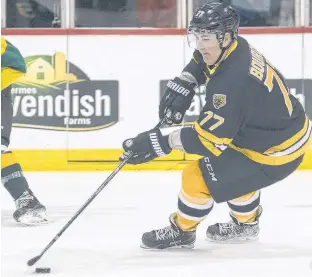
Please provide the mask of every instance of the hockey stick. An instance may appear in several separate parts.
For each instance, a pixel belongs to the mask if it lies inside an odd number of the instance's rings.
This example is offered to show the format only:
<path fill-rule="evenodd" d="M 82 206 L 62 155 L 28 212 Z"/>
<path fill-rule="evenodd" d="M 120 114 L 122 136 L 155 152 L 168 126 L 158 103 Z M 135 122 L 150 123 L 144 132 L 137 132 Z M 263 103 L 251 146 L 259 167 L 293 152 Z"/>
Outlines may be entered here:
<path fill-rule="evenodd" d="M 66 224 L 59 232 L 42 251 L 38 256 L 36 256 L 28 261 L 27 264 L 29 266 L 33 266 L 45 253 L 58 239 L 75 220 L 85 209 L 94 199 L 107 185 L 117 174 L 125 165 L 127 162 L 134 154 L 133 152 L 130 152 L 126 157 L 118 166 L 107 178 L 101 185 L 91 196 L 85 203 L 77 212 Z M 167 121 L 167 117 L 165 117 L 156 125 L 155 129 L 160 127 Z"/>

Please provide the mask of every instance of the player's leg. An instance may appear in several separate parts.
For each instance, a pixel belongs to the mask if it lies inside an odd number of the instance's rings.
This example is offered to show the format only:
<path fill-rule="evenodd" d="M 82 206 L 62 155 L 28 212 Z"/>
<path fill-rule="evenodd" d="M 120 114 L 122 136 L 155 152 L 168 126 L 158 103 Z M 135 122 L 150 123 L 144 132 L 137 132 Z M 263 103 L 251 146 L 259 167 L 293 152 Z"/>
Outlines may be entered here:
<path fill-rule="evenodd" d="M 16 161 L 12 152 L 8 148 L 10 142 L 10 138 L 12 123 L 12 116 L 13 112 L 10 89 L 10 86 L 1 91 L 1 126 L 2 130 L 1 135 L 1 180 L 3 185 L 15 201 L 16 205 L 16 210 L 13 215 L 15 220 L 23 224 L 34 224 L 41 223 L 46 221 L 46 209 L 38 200 L 34 195 L 30 189 L 27 181 L 23 174 L 20 164 Z"/>
<path fill-rule="evenodd" d="M 242 196 L 234 199 L 228 202 L 230 210 L 230 216 L 231 220 L 226 223 L 217 223 L 208 227 L 206 234 L 208 238 L 212 241 L 220 242 L 231 241 L 252 241 L 257 240 L 259 232 L 259 219 L 261 215 L 262 211 L 262 207 L 260 205 L 260 190 L 253 192 L 249 193 Z"/>
<path fill-rule="evenodd" d="M 201 169 L 209 190 L 212 196 L 217 203 L 227 201 L 231 210 L 230 214 L 231 220 L 227 223 L 218 223 L 207 228 L 207 237 L 212 240 L 218 242 L 241 240 L 255 240 L 259 232 L 259 218 L 262 212 L 262 208 L 260 205 L 260 190 L 277 182 L 283 179 L 292 173 L 299 166 L 302 161 L 303 157 L 300 157 L 296 160 L 288 164 L 277 166 L 266 166 L 252 161 L 242 154 L 232 149 L 227 149 L 221 156 L 202 159 L 200 162 Z"/>
<path fill-rule="evenodd" d="M 142 247 L 152 249 L 161 249 L 177 247 L 193 248 L 196 238 L 196 229 L 199 223 L 206 218 L 206 217 L 212 209 L 214 202 L 208 190 L 199 167 L 199 161 L 195 161 L 188 164 L 184 169 L 182 175 L 182 185 L 178 200 L 178 210 L 169 217 L 170 225 L 164 228 L 144 233 L 142 239 Z"/>

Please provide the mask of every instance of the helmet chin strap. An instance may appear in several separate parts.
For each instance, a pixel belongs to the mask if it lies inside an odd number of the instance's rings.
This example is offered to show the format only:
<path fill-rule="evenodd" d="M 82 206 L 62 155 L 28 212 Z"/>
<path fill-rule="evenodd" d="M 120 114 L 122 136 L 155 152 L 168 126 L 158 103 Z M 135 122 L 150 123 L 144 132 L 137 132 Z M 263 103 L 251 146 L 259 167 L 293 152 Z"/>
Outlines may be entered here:
<path fill-rule="evenodd" d="M 214 64 L 208 67 L 214 68 L 213 67 L 220 62 L 223 56 L 227 49 L 228 48 L 225 48 L 223 47 L 221 52 L 218 58 Z"/>
<path fill-rule="evenodd" d="M 225 35 L 222 40 L 222 41 L 219 42 L 220 48 L 221 48 L 221 52 L 218 58 L 214 64 L 208 67 L 211 68 L 212 68 L 221 61 L 224 56 L 225 52 L 228 50 L 234 41 L 232 41 L 232 43 L 231 43 L 226 47 L 222 47 L 222 45 L 224 41 Z"/>

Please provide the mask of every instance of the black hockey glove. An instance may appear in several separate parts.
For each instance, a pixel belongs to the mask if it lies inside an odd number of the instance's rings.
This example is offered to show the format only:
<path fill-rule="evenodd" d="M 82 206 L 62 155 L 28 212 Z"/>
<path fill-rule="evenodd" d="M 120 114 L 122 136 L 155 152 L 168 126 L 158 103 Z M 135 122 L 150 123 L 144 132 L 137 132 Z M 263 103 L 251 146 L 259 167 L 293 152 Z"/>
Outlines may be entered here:
<path fill-rule="evenodd" d="M 167 87 L 164 96 L 163 96 L 159 105 L 159 119 L 163 119 L 165 115 L 168 118 L 167 123 L 169 125 L 174 124 L 172 123 L 178 124 L 182 122 L 184 116 L 186 111 L 188 110 L 190 106 L 195 93 L 194 89 L 195 85 L 176 77 L 174 80 L 168 80 Z"/>
<path fill-rule="evenodd" d="M 120 158 L 120 161 L 122 161 L 126 158 L 130 151 L 135 153 L 126 163 L 133 164 L 139 164 L 148 162 L 158 157 L 166 155 L 170 153 L 172 149 L 170 147 L 168 141 L 168 137 L 163 136 L 158 128 L 148 131 L 144 132 L 140 134 L 134 138 L 125 140 L 123 143 L 123 148 L 125 152 L 124 152 Z"/>

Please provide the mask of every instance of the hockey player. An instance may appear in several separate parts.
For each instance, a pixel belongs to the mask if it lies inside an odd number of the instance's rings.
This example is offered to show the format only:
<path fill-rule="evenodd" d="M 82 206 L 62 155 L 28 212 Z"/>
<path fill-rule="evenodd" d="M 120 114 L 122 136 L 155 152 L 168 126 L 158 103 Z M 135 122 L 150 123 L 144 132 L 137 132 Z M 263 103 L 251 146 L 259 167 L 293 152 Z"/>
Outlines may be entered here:
<path fill-rule="evenodd" d="M 1 37 L 1 130 L 1 179 L 2 183 L 15 201 L 16 206 L 16 210 L 13 214 L 13 218 L 18 222 L 24 225 L 32 225 L 41 224 L 47 222 L 46 213 L 46 208 L 38 200 L 30 189 L 27 181 L 23 174 L 20 164 L 16 161 L 12 152 L 8 148 L 10 141 L 10 137 L 12 125 L 13 109 L 11 95 L 11 85 L 19 78 L 26 73 L 26 67 L 24 59 L 17 48 L 14 46 L 3 37 Z"/>
<path fill-rule="evenodd" d="M 295 171 L 300 164 L 312 141 L 312 124 L 307 117 L 301 104 L 290 94 L 284 78 L 278 70 L 259 52 L 244 39 L 238 35 L 239 17 L 235 9 L 229 5 L 209 2 L 196 11 L 190 23 L 188 30 L 189 45 L 195 48 L 192 59 L 179 76 L 168 82 L 166 90 L 159 107 L 160 119 L 170 110 L 169 122 L 179 124 L 190 105 L 195 92 L 193 88 L 206 83 L 206 103 L 201 112 L 197 121 L 190 127 L 184 127 L 164 137 L 158 129 L 152 129 L 124 142 L 123 147 L 125 151 L 121 159 L 122 161 L 129 151 L 136 153 L 128 162 L 132 164 L 141 164 L 170 153 L 172 149 L 202 156 L 199 160 L 189 163 L 184 169 L 182 175 L 182 186 L 178 199 L 177 211 L 170 216 L 170 226 L 144 233 L 142 239 L 142 248 L 161 249 L 173 247 L 193 248 L 196 237 L 196 229 L 199 223 L 206 218 L 212 209 L 215 202 L 227 202 L 230 210 L 230 221 L 226 223 L 218 223 L 208 227 L 206 234 L 211 241 L 220 242 L 255 240 L 259 232 L 259 221 L 262 211 L 260 204 L 260 190 L 283 179 Z"/>

